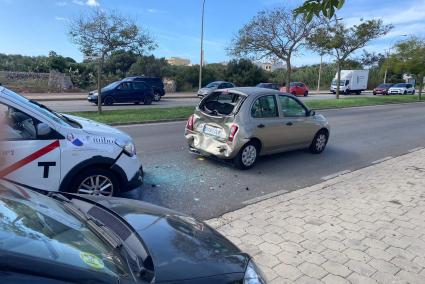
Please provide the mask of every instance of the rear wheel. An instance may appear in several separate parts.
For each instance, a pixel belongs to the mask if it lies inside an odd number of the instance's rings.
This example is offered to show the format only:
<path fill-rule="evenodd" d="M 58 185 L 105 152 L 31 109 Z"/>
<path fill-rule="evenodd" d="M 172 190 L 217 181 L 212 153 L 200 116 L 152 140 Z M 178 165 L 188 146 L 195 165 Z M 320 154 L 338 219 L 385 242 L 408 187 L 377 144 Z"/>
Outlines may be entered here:
<path fill-rule="evenodd" d="M 104 101 L 104 105 L 110 106 L 114 104 L 114 99 L 111 97 L 109 96 L 105 98 Z"/>
<path fill-rule="evenodd" d="M 100 168 L 96 168 L 87 170 L 78 174 L 74 180 L 74 185 L 70 188 L 70 192 L 81 194 L 85 194 L 103 196 L 111 196 L 119 194 L 119 182 L 114 173 L 109 170 Z"/>
<path fill-rule="evenodd" d="M 328 133 L 324 130 L 320 130 L 315 136 L 309 148 L 310 152 L 314 154 L 318 154 L 324 151 L 325 148 L 328 141 Z"/>
<path fill-rule="evenodd" d="M 146 96 L 143 101 L 145 105 L 149 105 L 152 104 L 152 97 L 150 96 Z"/>
<path fill-rule="evenodd" d="M 253 167 L 257 159 L 258 155 L 258 147 L 255 143 L 251 142 L 246 143 L 239 152 L 234 161 L 236 167 L 243 170 L 249 169 Z"/>
<path fill-rule="evenodd" d="M 140 101 L 136 101 L 135 103 L 134 101 L 134 104 L 139 105 L 140 103 Z"/>
<path fill-rule="evenodd" d="M 161 96 L 157 91 L 156 93 L 155 91 L 153 100 L 157 102 L 159 102 L 161 100 Z"/>

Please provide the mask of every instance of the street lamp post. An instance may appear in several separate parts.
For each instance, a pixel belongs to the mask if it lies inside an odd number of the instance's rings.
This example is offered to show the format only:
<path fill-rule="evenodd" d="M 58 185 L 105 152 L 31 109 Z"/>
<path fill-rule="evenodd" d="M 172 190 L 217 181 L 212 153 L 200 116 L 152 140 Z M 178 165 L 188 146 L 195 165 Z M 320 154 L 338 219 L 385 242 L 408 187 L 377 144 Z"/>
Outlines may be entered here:
<path fill-rule="evenodd" d="M 388 70 L 388 60 L 392 49 L 395 42 L 395 40 L 393 40 L 391 45 L 389 49 L 388 48 L 387 57 L 386 68 L 384 74 L 384 83 L 386 83 Z M 407 34 L 402 34 L 404 35 L 400 35 L 403 37 L 407 37 Z"/>
<path fill-rule="evenodd" d="M 205 0 L 202 0 L 202 7 L 201 26 L 201 42 L 200 53 L 200 57 L 199 76 L 199 89 L 203 88 L 202 87 L 202 72 L 204 57 L 203 45 L 204 27 L 204 14 Z"/>
<path fill-rule="evenodd" d="M 321 91 L 320 90 L 321 76 L 322 66 L 322 62 L 323 54 L 319 54 L 321 55 L 320 59 L 320 63 L 319 70 L 318 79 L 317 92 Z"/>

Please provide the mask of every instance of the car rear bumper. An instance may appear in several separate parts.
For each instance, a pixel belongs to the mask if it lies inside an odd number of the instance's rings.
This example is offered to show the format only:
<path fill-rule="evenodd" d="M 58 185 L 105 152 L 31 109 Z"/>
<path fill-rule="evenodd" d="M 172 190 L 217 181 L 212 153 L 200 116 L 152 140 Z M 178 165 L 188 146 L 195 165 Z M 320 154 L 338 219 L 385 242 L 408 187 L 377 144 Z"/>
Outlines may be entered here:
<path fill-rule="evenodd" d="M 187 141 L 189 147 L 189 151 L 192 153 L 204 156 L 213 156 L 222 159 L 233 159 L 238 153 L 240 149 L 248 140 L 246 142 L 238 140 L 235 140 L 232 142 L 218 140 L 208 135 L 202 133 L 191 131 L 186 129 L 185 133 L 185 137 Z"/>

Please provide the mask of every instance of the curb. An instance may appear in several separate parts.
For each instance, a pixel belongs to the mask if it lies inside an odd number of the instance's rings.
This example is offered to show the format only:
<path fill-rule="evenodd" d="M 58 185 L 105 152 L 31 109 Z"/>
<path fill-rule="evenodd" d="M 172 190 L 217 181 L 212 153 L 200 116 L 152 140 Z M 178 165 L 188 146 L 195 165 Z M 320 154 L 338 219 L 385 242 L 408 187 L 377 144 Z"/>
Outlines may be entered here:
<path fill-rule="evenodd" d="M 185 121 L 188 119 L 186 118 L 178 118 L 176 119 L 171 119 L 153 120 L 149 120 L 141 122 L 137 122 L 119 123 L 104 123 L 111 126 L 122 126 L 135 125 L 133 126 L 141 125 L 159 123 L 178 122 Z"/>
<path fill-rule="evenodd" d="M 25 98 L 36 100 L 39 101 L 87 101 L 87 97 L 79 97 L 73 98 L 69 97 L 59 98 L 33 98 L 29 96 Z M 167 100 L 170 99 L 172 100 L 177 99 L 184 99 L 195 98 L 199 98 L 195 96 L 190 96 L 184 95 L 186 96 L 175 96 L 165 97 L 163 98 Z"/>
<path fill-rule="evenodd" d="M 334 182 L 336 178 L 337 179 L 364 169 L 396 159 L 418 151 L 421 151 L 425 149 L 425 147 L 418 147 L 408 151 L 396 156 L 391 157 L 390 159 L 386 159 L 378 162 L 365 165 L 334 177 L 328 180 L 321 181 L 311 185 L 305 186 L 305 187 L 289 191 L 281 191 L 273 192 L 260 197 L 251 199 L 258 199 L 250 203 L 249 200 L 242 202 L 240 206 L 232 210 L 227 211 L 216 217 L 211 218 L 203 221 L 217 229 L 233 221 L 240 219 L 240 218 L 231 219 L 227 219 L 225 215 L 243 209 L 261 202 L 265 201 L 287 194 L 296 192 L 300 190 L 317 187 L 322 184 L 323 186 L 320 188 L 312 190 L 315 191 L 320 190 L 336 183 L 340 183 L 341 181 Z M 302 194 L 303 195 L 308 194 L 309 192 Z"/>

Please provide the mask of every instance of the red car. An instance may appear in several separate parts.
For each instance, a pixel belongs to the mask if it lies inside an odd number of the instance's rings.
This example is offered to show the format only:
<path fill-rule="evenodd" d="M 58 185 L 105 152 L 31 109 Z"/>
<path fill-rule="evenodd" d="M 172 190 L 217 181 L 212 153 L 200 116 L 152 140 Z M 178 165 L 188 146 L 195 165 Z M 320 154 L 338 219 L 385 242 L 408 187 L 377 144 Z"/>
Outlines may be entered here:
<path fill-rule="evenodd" d="M 380 94 L 384 95 L 388 95 L 388 92 L 389 88 L 393 86 L 395 84 L 388 83 L 385 83 L 381 84 L 373 89 L 373 95 Z"/>
<path fill-rule="evenodd" d="M 307 87 L 304 83 L 300 82 L 291 82 L 290 85 L 290 93 L 296 96 L 308 96 L 308 93 L 309 91 Z"/>

